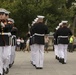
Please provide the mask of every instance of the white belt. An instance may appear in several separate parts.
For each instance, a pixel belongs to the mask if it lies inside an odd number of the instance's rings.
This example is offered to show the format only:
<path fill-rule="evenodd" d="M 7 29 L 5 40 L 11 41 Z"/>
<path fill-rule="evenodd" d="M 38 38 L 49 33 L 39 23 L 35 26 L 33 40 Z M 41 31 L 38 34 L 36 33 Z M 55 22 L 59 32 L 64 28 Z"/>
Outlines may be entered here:
<path fill-rule="evenodd" d="M 36 35 L 39 36 L 44 36 L 44 34 L 40 34 L 36 33 L 31 36 L 29 37 L 31 38 Z"/>
<path fill-rule="evenodd" d="M 41 34 L 36 33 L 32 36 L 38 35 L 39 36 L 44 36 L 44 34 Z"/>
<path fill-rule="evenodd" d="M 11 33 L 0 33 L 0 35 L 9 35 L 10 37 Z"/>
<path fill-rule="evenodd" d="M 68 38 L 68 36 L 58 36 L 58 38 Z"/>

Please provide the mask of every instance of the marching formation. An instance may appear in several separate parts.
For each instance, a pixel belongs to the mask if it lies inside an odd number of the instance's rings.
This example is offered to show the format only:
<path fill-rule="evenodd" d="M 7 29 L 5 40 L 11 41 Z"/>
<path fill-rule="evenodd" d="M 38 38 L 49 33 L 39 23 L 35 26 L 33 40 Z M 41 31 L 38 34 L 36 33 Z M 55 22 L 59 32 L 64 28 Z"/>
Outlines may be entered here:
<path fill-rule="evenodd" d="M 47 26 L 43 23 L 44 19 L 43 21 L 44 17 L 45 16 L 39 16 L 41 15 L 37 16 L 36 20 L 35 18 L 32 24 L 32 26 L 30 30 L 30 41 L 31 55 L 31 63 L 34 67 L 35 66 L 36 69 L 43 69 L 44 53 L 44 46 L 45 42 L 44 37 L 47 36 L 48 32 L 48 30 Z"/>
<path fill-rule="evenodd" d="M 67 51 L 69 42 L 69 38 L 70 36 L 71 38 L 72 34 L 71 30 L 67 27 L 67 22 L 69 21 L 61 21 L 63 22 L 59 23 L 59 27 L 58 25 L 56 29 L 55 28 L 54 37 L 54 47 L 56 59 L 59 60 L 60 63 L 65 64 L 67 63 Z"/>
<path fill-rule="evenodd" d="M 14 25 L 14 21 L 11 17 L 10 19 L 9 16 L 10 12 L 5 9 L 1 8 L 0 9 L 0 75 L 8 74 L 10 66 L 11 68 L 14 62 L 15 54 L 15 49 L 16 39 L 17 29 Z"/>
<path fill-rule="evenodd" d="M 11 18 L 9 18 L 9 14 L 10 12 L 5 9 L 1 8 L 0 9 L 0 75 L 8 74 L 9 70 L 9 68 L 11 68 L 14 62 L 15 56 L 16 37 L 18 30 L 14 25 L 14 20 Z M 47 25 L 44 24 L 44 16 L 38 15 L 36 19 L 34 19 L 34 22 L 33 20 L 32 25 L 30 29 L 28 37 L 29 36 L 30 38 L 31 39 L 26 42 L 29 43 L 30 43 L 31 55 L 31 64 L 37 69 L 43 69 L 44 57 L 44 53 L 45 37 L 48 38 L 48 29 Z M 67 50 L 69 41 L 69 37 L 73 35 L 72 34 L 71 30 L 67 27 L 67 22 L 69 21 L 61 21 L 63 22 L 59 23 L 59 26 L 55 29 L 54 36 L 54 49 L 56 58 L 60 63 L 65 64 L 67 63 Z"/>
<path fill-rule="evenodd" d="M 37 16 L 37 18 L 33 21 L 32 26 L 30 29 L 30 41 L 31 55 L 31 63 L 34 67 L 35 66 L 36 69 L 43 69 L 44 55 L 44 47 L 45 49 L 44 45 L 45 43 L 45 39 L 43 38 L 48 37 L 48 30 L 47 26 L 43 23 L 44 16 L 39 16 L 41 15 Z M 69 42 L 69 38 L 72 36 L 72 32 L 71 31 L 68 27 L 68 21 L 61 21 L 63 22 L 59 23 L 59 27 L 58 25 L 56 29 L 55 30 L 55 31 L 53 35 L 54 37 L 54 49 L 56 58 L 60 63 L 65 64 L 67 63 L 67 51 Z"/>

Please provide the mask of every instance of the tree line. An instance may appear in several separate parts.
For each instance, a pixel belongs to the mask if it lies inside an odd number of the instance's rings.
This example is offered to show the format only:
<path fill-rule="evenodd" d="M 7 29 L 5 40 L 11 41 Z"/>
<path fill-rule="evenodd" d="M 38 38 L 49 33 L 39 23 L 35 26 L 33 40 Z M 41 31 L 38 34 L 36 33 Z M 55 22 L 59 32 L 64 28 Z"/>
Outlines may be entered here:
<path fill-rule="evenodd" d="M 44 15 L 45 17 L 45 21 L 49 29 L 49 33 L 51 31 L 53 32 L 55 27 L 58 26 L 59 22 L 61 22 L 63 20 L 68 20 L 68 22 L 71 26 L 72 28 L 73 24 L 74 17 L 76 13 L 76 8 L 74 4 L 72 4 L 76 2 L 75 0 L 0 0 L 0 8 L 4 8 L 10 11 L 11 13 L 10 12 L 10 17 L 14 19 L 15 21 L 15 25 L 18 29 L 21 37 L 25 37 L 25 35 L 28 31 L 29 30 L 28 25 L 29 23 L 31 26 L 32 21 L 38 16 L 36 15 Z"/>

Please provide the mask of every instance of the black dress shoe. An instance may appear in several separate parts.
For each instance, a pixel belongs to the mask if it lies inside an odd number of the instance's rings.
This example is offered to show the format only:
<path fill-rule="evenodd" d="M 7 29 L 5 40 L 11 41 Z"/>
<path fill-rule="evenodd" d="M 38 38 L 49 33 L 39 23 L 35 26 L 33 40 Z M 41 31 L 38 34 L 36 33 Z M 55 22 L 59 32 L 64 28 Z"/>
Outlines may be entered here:
<path fill-rule="evenodd" d="M 57 59 L 57 56 L 55 56 L 55 59 Z"/>
<path fill-rule="evenodd" d="M 9 64 L 9 68 L 13 67 L 12 66 L 12 64 Z"/>
<path fill-rule="evenodd" d="M 40 67 L 40 69 L 43 69 L 43 67 Z"/>
<path fill-rule="evenodd" d="M 7 68 L 5 74 L 8 74 L 9 72 L 9 68 Z"/>
<path fill-rule="evenodd" d="M 40 69 L 40 67 L 36 67 L 36 69 Z"/>
<path fill-rule="evenodd" d="M 59 60 L 59 57 L 57 57 L 57 60 Z"/>
<path fill-rule="evenodd" d="M 1 75 L 1 72 L 0 74 Z"/>
<path fill-rule="evenodd" d="M 60 57 L 59 60 L 60 64 L 62 61 L 62 59 Z"/>
<path fill-rule="evenodd" d="M 66 64 L 66 62 L 61 63 L 64 64 Z"/>
<path fill-rule="evenodd" d="M 3 69 L 3 74 L 2 75 L 6 74 L 5 73 L 4 67 Z"/>
<path fill-rule="evenodd" d="M 43 67 L 36 67 L 36 69 L 43 69 Z"/>
<path fill-rule="evenodd" d="M 64 64 L 66 64 L 66 61 L 65 63 L 63 58 L 61 63 Z"/>

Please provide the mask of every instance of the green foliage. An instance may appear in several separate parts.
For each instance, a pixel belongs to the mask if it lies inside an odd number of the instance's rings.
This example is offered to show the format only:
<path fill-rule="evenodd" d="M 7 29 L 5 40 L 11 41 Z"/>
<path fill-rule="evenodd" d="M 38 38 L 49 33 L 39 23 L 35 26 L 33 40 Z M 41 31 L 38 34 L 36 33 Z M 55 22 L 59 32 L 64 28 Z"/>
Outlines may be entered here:
<path fill-rule="evenodd" d="M 21 37 L 22 36 L 25 37 L 25 35 L 28 31 L 29 30 L 28 28 L 28 24 L 31 24 L 33 20 L 38 16 L 36 15 L 44 15 L 45 17 L 45 21 L 47 18 L 47 24 L 49 28 L 49 32 L 54 30 L 54 29 L 59 23 L 60 22 L 63 20 L 68 20 L 71 25 L 73 24 L 73 18 L 76 13 L 76 8 L 72 6 L 72 2 L 74 2 L 74 0 L 0 0 L 0 8 L 4 8 L 10 11 L 11 13 L 10 12 L 10 17 L 14 19 L 15 21 L 15 25 L 18 29 Z"/>

